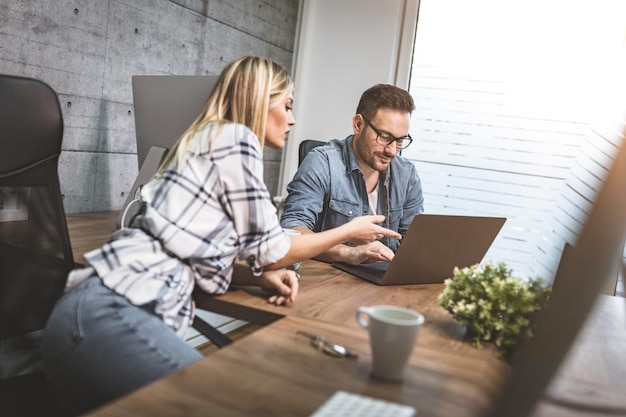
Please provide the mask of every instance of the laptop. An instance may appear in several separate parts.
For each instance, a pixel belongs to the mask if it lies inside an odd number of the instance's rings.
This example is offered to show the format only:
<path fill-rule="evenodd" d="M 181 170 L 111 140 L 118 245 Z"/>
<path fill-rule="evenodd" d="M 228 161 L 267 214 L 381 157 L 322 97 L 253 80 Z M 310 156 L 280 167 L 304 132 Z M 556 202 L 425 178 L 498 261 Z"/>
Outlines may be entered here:
<path fill-rule="evenodd" d="M 218 76 L 188 75 L 138 75 L 132 77 L 132 86 L 138 163 L 139 173 L 120 212 L 117 224 L 118 228 L 125 227 L 138 209 L 138 205 L 134 204 L 141 186 L 150 180 L 157 170 L 161 161 L 201 111 L 209 95 L 217 82 Z"/>
<path fill-rule="evenodd" d="M 452 277 L 454 268 L 470 266 L 480 262 L 498 234 L 507 218 L 489 217 L 421 214 L 415 216 L 392 261 L 355 265 L 338 262 L 331 264 L 336 268 L 378 285 L 424 284 L 429 283 L 441 283 L 446 279 Z"/>

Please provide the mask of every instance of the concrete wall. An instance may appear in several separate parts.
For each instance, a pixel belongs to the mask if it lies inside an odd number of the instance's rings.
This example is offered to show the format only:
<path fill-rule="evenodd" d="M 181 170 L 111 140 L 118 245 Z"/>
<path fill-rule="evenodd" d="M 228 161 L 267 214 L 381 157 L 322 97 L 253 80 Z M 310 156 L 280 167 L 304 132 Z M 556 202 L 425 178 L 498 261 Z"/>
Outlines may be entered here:
<path fill-rule="evenodd" d="M 218 74 L 227 62 L 246 54 L 266 56 L 287 67 L 291 67 L 298 11 L 298 0 L 11 0 L 0 3 L 0 73 L 38 78 L 48 83 L 58 94 L 64 116 L 65 130 L 59 172 L 66 213 L 119 209 L 124 202 L 138 171 L 137 164 L 131 84 L 131 76 L 139 74 L 175 74 L 179 75 Z M 276 194 L 280 166 L 281 152 L 265 148 L 265 179 L 272 195 Z"/>

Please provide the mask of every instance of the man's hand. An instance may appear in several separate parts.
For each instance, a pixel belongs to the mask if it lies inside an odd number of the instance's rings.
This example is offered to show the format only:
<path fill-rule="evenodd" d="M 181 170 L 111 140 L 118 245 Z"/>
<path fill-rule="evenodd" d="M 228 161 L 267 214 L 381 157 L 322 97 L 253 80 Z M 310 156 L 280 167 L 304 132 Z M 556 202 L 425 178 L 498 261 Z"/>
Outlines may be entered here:
<path fill-rule="evenodd" d="M 269 302 L 276 305 L 280 305 L 292 303 L 295 301 L 299 287 L 298 276 L 294 271 L 281 269 L 282 270 L 266 271 L 259 277 L 259 287 L 270 293 L 275 293 L 268 298 Z"/>
<path fill-rule="evenodd" d="M 370 263 L 382 261 L 386 262 L 390 262 L 395 255 L 393 251 L 379 241 L 375 241 L 370 243 L 353 247 L 345 247 L 345 257 L 344 262 L 355 265 L 365 263 Z"/>

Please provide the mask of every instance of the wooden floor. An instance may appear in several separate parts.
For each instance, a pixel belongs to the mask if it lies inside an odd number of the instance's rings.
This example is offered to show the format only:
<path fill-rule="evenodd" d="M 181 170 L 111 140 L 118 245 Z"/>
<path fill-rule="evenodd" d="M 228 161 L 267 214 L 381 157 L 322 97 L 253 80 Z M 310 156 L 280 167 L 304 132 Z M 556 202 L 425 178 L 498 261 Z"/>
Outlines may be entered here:
<path fill-rule="evenodd" d="M 251 323 L 248 323 L 228 333 L 227 335 L 231 340 L 236 341 L 250 334 L 263 327 L 263 326 Z M 210 342 L 207 342 L 197 347 L 196 349 L 205 356 L 206 356 L 220 349 L 217 346 Z"/>

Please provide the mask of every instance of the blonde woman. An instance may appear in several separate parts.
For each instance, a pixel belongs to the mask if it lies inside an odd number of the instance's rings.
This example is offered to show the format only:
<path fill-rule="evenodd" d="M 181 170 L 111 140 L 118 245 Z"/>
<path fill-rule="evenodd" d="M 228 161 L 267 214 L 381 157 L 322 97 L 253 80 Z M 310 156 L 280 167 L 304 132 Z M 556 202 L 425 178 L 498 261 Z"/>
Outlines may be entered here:
<path fill-rule="evenodd" d="M 46 328 L 43 348 L 44 366 L 52 392 L 69 413 L 78 414 L 125 394 L 200 359 L 202 355 L 183 341 L 194 314 L 192 292 L 196 286 L 209 293 L 222 294 L 232 284 L 257 285 L 270 293 L 269 301 L 278 305 L 295 302 L 299 283 L 295 273 L 281 268 L 316 255 L 339 243 L 349 241 L 373 241 L 383 235 L 398 238 L 399 234 L 376 225 L 384 220 L 384 216 L 364 216 L 345 225 L 322 233 L 291 237 L 283 233 L 263 180 L 262 149 L 265 144 L 274 148 L 282 148 L 295 121 L 292 114 L 293 84 L 285 69 L 264 58 L 244 57 L 225 67 L 200 114 L 169 153 L 154 179 L 141 190 L 141 209 L 128 228 L 116 232 L 108 243 L 84 256 L 88 267 L 70 272 L 64 297 L 57 303 Z"/>

